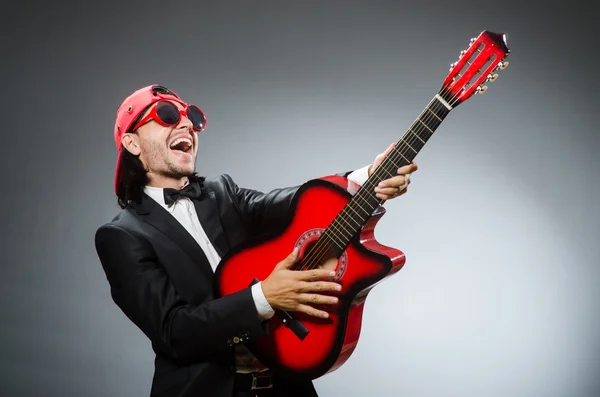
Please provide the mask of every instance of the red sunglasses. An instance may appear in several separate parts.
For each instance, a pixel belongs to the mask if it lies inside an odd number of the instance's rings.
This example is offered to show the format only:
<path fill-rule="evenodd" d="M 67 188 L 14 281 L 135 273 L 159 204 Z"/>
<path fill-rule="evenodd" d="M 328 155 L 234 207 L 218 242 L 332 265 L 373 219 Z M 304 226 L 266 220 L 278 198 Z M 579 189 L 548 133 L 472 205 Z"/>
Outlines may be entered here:
<path fill-rule="evenodd" d="M 206 126 L 207 119 L 201 109 L 194 105 L 184 105 L 185 109 L 180 109 L 173 103 L 167 100 L 162 100 L 157 102 L 150 112 L 135 125 L 131 130 L 134 131 L 147 122 L 152 119 L 160 124 L 164 126 L 173 126 L 179 123 L 182 115 L 186 117 L 192 122 L 194 131 L 201 132 Z"/>

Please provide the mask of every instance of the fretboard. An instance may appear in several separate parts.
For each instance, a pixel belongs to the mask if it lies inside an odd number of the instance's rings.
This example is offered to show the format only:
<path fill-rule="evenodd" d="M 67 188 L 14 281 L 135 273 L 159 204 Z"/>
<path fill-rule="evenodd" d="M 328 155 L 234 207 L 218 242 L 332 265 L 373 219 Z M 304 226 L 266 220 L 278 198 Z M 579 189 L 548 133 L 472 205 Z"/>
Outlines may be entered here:
<path fill-rule="evenodd" d="M 442 99 L 436 95 L 391 151 L 344 208 L 336 217 L 322 236 L 334 250 L 339 257 L 350 242 L 365 224 L 371 215 L 380 205 L 382 200 L 377 197 L 374 189 L 381 181 L 398 175 L 397 171 L 400 167 L 410 164 L 425 145 L 450 111 Z"/>

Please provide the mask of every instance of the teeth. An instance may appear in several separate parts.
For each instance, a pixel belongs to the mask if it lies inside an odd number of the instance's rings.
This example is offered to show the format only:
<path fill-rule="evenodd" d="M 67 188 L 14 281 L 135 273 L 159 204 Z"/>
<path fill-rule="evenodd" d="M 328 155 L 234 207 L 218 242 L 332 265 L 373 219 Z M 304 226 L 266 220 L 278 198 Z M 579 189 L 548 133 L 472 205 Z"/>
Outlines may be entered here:
<path fill-rule="evenodd" d="M 192 146 L 192 143 L 190 139 L 188 138 L 183 138 L 183 137 L 177 139 L 171 143 L 170 148 L 174 148 L 175 147 L 179 144 L 183 142 L 185 142 L 188 146 L 188 148 Z"/>

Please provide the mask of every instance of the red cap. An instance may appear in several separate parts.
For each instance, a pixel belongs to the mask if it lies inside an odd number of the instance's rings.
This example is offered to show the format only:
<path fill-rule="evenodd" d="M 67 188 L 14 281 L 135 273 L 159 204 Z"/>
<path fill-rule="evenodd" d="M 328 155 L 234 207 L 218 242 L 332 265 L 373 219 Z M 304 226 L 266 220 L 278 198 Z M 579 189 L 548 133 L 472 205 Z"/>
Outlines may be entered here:
<path fill-rule="evenodd" d="M 118 109 L 116 115 L 116 120 L 114 128 L 114 137 L 116 146 L 118 151 L 118 155 L 115 173 L 114 186 L 116 192 L 118 183 L 120 178 L 120 171 L 119 167 L 122 147 L 121 141 L 123 134 L 129 130 L 134 122 L 147 107 L 156 102 L 164 99 L 177 101 L 183 105 L 186 105 L 175 92 L 157 84 L 144 87 L 136 91 L 125 99 Z"/>

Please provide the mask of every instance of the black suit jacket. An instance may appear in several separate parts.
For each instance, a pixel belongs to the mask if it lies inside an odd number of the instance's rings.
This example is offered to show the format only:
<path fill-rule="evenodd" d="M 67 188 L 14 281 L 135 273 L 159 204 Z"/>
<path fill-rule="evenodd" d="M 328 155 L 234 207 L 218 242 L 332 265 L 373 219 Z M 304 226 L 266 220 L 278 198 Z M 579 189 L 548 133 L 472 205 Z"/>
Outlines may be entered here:
<path fill-rule="evenodd" d="M 190 234 L 163 208 L 144 193 L 141 202 L 127 207 L 110 222 L 99 227 L 95 236 L 96 249 L 110 286 L 112 298 L 124 313 L 150 339 L 155 355 L 155 369 L 150 396 L 154 397 L 173 396 L 198 396 L 231 397 L 233 385 L 235 350 L 232 341 L 235 336 L 250 340 L 265 334 L 249 288 L 215 300 L 213 294 L 214 273 L 203 251 Z M 205 181 L 200 198 L 194 204 L 201 223 L 217 252 L 223 257 L 229 249 L 279 225 L 278 220 L 287 211 L 299 186 L 277 189 L 267 193 L 238 187 L 228 174 Z M 278 384 L 303 393 L 298 395 L 316 395 L 312 383 L 295 384 L 278 379 Z"/>

